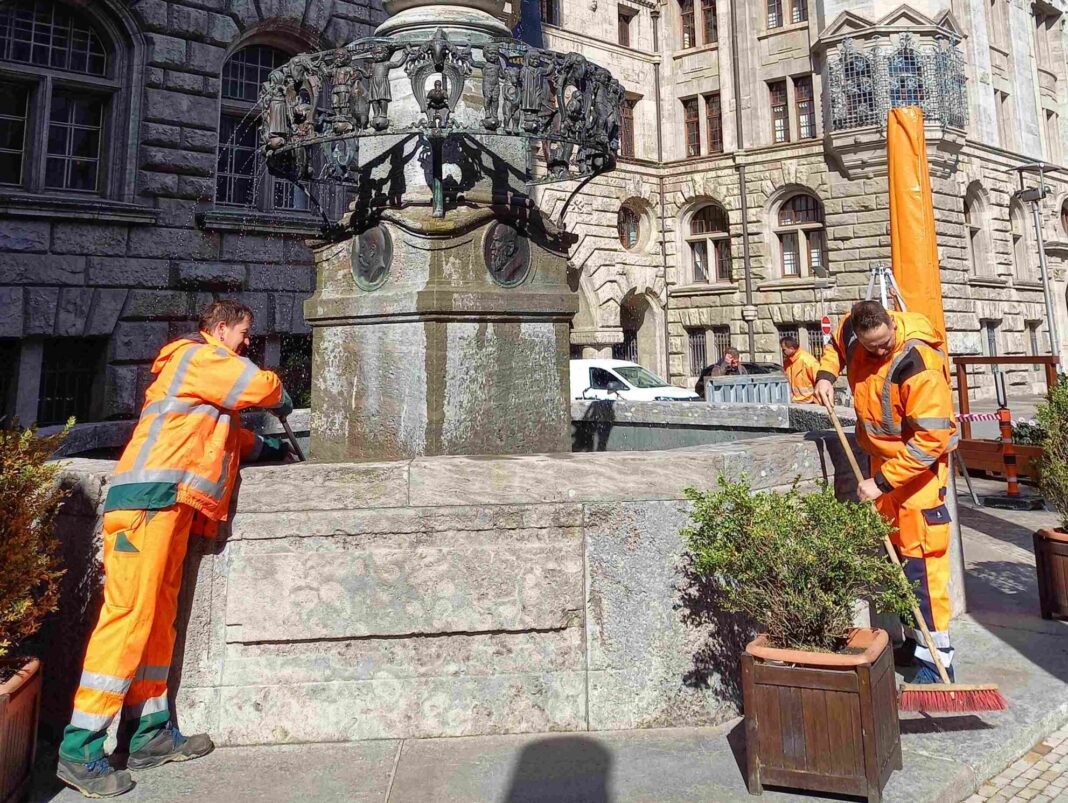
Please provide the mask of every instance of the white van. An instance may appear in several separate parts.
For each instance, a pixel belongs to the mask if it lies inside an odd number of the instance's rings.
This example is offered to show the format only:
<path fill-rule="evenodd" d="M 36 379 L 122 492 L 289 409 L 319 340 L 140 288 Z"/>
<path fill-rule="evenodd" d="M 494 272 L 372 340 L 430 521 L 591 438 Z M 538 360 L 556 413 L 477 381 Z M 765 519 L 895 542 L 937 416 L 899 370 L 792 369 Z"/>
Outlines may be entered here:
<path fill-rule="evenodd" d="M 631 401 L 699 401 L 700 397 L 691 391 L 671 385 L 643 367 L 632 362 L 610 359 L 572 359 L 570 363 L 570 387 L 572 399 L 619 399 Z"/>

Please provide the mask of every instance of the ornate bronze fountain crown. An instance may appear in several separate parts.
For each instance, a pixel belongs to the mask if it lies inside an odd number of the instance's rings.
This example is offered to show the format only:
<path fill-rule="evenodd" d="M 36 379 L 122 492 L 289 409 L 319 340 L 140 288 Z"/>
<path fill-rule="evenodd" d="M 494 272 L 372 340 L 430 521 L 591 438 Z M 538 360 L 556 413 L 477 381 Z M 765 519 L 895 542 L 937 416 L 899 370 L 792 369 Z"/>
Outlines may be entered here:
<path fill-rule="evenodd" d="M 428 37 L 367 37 L 335 50 L 297 56 L 271 73 L 262 90 L 262 139 L 270 172 L 297 181 L 328 178 L 358 184 L 357 156 L 360 138 L 382 136 L 418 136 L 431 143 L 440 174 L 441 140 L 454 137 L 508 137 L 542 141 L 545 167 L 531 174 L 529 184 L 588 178 L 614 167 L 619 144 L 620 112 L 625 96 L 624 88 L 605 69 L 576 54 L 537 49 L 514 39 L 497 38 L 477 43 L 450 39 L 442 27 Z M 392 110 L 391 73 L 403 68 L 420 112 L 416 120 L 400 120 Z M 481 72 L 481 95 L 464 87 L 474 69 Z M 322 151 L 322 160 L 312 160 L 315 147 Z"/>

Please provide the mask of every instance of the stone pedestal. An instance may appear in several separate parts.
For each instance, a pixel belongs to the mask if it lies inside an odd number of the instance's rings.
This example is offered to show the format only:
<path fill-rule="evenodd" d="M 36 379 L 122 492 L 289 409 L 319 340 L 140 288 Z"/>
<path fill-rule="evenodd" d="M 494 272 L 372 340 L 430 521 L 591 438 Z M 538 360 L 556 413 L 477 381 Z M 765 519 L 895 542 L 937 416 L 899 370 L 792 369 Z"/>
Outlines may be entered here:
<path fill-rule="evenodd" d="M 313 368 L 311 454 L 316 461 L 381 460 L 445 454 L 509 454 L 569 451 L 568 328 L 579 302 L 567 283 L 565 250 L 560 233 L 534 213 L 465 208 L 450 210 L 445 219 L 434 219 L 426 206 L 386 211 L 353 237 L 317 248 L 317 290 L 305 304 L 305 318 L 313 328 Z"/>

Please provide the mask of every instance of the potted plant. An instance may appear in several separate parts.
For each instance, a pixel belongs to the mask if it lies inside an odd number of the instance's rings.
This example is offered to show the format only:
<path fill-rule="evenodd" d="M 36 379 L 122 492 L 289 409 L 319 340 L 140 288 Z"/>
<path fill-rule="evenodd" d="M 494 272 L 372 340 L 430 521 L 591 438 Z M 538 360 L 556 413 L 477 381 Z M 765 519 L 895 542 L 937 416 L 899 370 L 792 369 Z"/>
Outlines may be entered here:
<path fill-rule="evenodd" d="M 1037 417 L 1043 430 L 1043 454 L 1039 463 L 1039 486 L 1045 498 L 1060 516 L 1060 527 L 1039 529 L 1034 535 L 1034 542 L 1041 614 L 1043 618 L 1068 618 L 1068 378 L 1062 376 L 1049 390 L 1046 401 L 1039 405 Z"/>
<path fill-rule="evenodd" d="M 65 437 L 73 421 L 61 433 L 40 439 L 34 431 L 0 427 L 0 624 L 0 803 L 20 801 L 27 787 L 34 758 L 41 689 L 41 663 L 37 658 L 17 654 L 18 645 L 38 630 L 45 616 L 56 608 L 61 572 L 53 528 L 55 517 L 67 493 L 58 483 L 59 464 L 47 462 Z"/>
<path fill-rule="evenodd" d="M 871 506 L 838 501 L 826 483 L 809 495 L 798 491 L 753 493 L 747 480 L 733 482 L 721 477 L 716 490 L 686 492 L 692 503 L 691 524 L 684 532 L 695 573 L 707 583 L 719 608 L 747 615 L 761 630 L 741 656 L 749 792 L 759 794 L 765 784 L 863 796 L 876 802 L 890 773 L 902 766 L 892 648 L 885 631 L 852 628 L 855 601 L 867 596 L 881 611 L 907 614 L 915 598 L 902 573 L 886 560 L 881 541 L 890 527 Z"/>

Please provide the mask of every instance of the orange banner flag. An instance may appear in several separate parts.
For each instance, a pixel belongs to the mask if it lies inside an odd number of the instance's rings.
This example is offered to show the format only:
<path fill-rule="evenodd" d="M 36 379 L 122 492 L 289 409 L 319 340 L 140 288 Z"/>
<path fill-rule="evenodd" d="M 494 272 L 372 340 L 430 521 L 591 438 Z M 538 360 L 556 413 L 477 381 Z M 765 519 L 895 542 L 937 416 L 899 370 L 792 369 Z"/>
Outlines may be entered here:
<path fill-rule="evenodd" d="M 933 203 L 926 149 L 922 110 L 917 107 L 900 107 L 889 111 L 887 132 L 892 270 L 908 310 L 925 314 L 945 340 L 946 328 L 940 278 Z"/>

